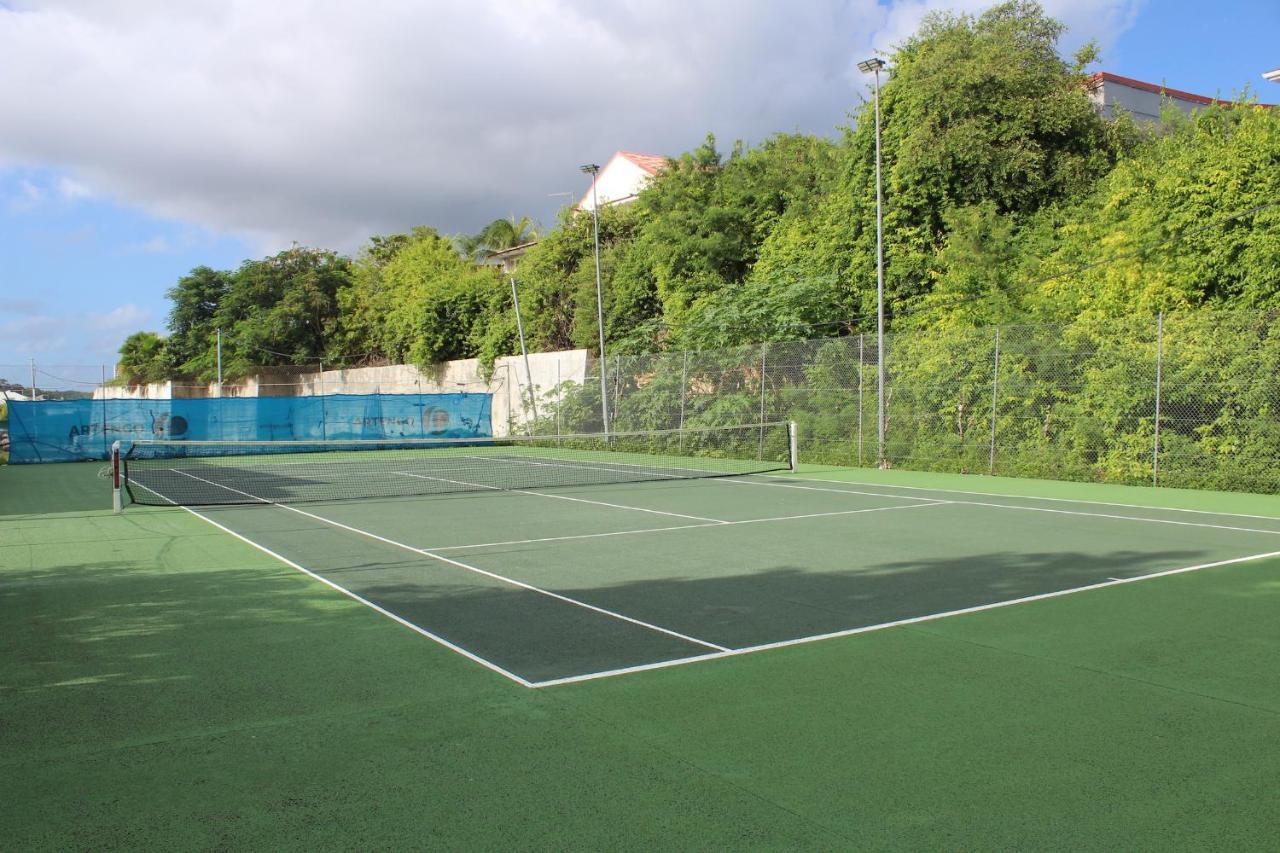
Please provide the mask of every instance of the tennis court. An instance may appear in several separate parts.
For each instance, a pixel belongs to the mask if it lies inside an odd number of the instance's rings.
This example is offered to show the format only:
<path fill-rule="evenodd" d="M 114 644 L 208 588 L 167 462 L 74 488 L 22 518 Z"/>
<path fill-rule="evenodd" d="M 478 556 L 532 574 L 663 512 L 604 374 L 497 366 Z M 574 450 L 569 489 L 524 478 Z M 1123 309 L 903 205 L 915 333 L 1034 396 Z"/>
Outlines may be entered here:
<path fill-rule="evenodd" d="M 570 849 L 881 849 L 1115 847 L 1270 849 L 1275 823 L 1277 677 L 1280 541 L 1280 503 L 1275 497 L 812 466 L 792 472 L 777 440 L 756 433 L 731 443 L 751 464 L 726 472 L 728 455 L 662 458 L 656 466 L 582 447 L 455 447 L 435 461 L 347 451 L 300 455 L 134 454 L 128 473 L 134 490 L 168 489 L 192 507 L 130 505 L 113 515 L 99 464 L 0 467 L 0 763 L 5 767 L 0 835 L 26 850 L 84 847 Z M 377 497 L 393 485 L 419 493 Z"/>
<path fill-rule="evenodd" d="M 570 441 L 379 451 L 371 455 L 354 449 L 263 455 L 275 447 L 210 443 L 207 456 L 195 455 L 190 443 L 135 464 L 126 487 L 148 502 L 194 504 L 187 511 L 370 607 L 369 619 L 387 617 L 525 687 L 545 687 L 737 656 L 1077 592 L 1280 555 L 1280 520 L 1205 511 L 1164 510 L 1096 502 L 982 495 L 960 491 L 840 482 L 776 473 L 793 463 L 761 449 L 786 446 L 785 425 L 749 426 L 733 434 L 633 434 L 631 444 L 613 438 L 607 450 Z M 740 449 L 757 441 L 760 451 L 741 460 L 676 453 L 675 440 L 705 449 L 710 439 Z"/>

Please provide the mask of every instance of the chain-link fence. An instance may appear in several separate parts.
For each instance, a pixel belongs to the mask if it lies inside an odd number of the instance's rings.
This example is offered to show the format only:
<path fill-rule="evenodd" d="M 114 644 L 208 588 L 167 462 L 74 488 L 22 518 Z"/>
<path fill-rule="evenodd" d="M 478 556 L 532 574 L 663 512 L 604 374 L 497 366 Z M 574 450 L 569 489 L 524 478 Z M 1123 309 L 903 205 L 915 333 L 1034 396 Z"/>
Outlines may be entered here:
<path fill-rule="evenodd" d="M 621 431 L 795 420 L 799 425 L 801 461 L 839 465 L 888 466 L 914 469 L 1265 492 L 1280 492 L 1280 338 L 1270 314 L 1197 312 L 1142 318 L 1080 320 L 1069 325 L 929 330 L 885 337 L 885 437 L 882 451 L 878 437 L 877 349 L 874 335 L 758 345 L 718 351 L 610 356 L 606 370 L 611 428 Z M 579 385 L 540 390 L 539 431 L 593 432 L 603 427 L 598 372 Z"/>
<path fill-rule="evenodd" d="M 889 335 L 885 341 L 885 443 L 879 444 L 876 338 L 871 334 L 696 352 L 611 356 L 604 369 L 613 431 L 732 425 L 791 419 L 798 422 L 802 462 L 900 468 L 1280 493 L 1280 338 L 1273 313 L 1185 312 L 1154 317 L 1080 320 L 1067 325 L 940 329 Z M 483 391 L 492 394 L 494 431 L 597 432 L 605 428 L 600 403 L 600 363 L 566 353 L 533 355 L 536 376 L 526 377 L 524 362 L 505 358 L 485 377 L 423 373 L 400 366 L 351 370 L 274 371 L 254 378 L 255 387 L 224 387 L 225 396 L 268 396 Z M 0 365 L 0 376 L 11 393 L 25 398 L 33 384 L 39 397 L 89 396 L 111 378 L 109 368 L 59 365 Z M 173 396 L 215 396 L 206 385 Z"/>

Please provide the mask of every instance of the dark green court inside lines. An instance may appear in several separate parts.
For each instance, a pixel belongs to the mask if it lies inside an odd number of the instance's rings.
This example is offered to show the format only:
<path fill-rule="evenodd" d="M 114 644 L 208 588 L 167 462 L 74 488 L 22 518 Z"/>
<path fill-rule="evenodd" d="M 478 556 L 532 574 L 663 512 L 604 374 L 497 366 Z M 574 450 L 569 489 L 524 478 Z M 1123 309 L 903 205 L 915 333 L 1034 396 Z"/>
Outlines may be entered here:
<path fill-rule="evenodd" d="M 197 512 L 431 633 L 530 683 L 560 681 L 880 625 L 1180 568 L 1280 551 L 1280 522 L 1087 504 L 1056 505 L 1024 498 L 985 500 L 955 493 L 749 477 L 303 504 L 294 511 L 272 506 L 197 508 Z"/>
<path fill-rule="evenodd" d="M 1280 641 L 1280 561 L 1260 559 L 864 634 L 539 690 L 519 686 L 178 509 L 134 508 L 113 517 L 95 465 L 0 468 L 0 763 L 5 770 L 0 835 L 19 850 L 92 847 L 619 847 L 1176 849 L 1269 847 L 1277 822 L 1279 687 L 1273 660 Z M 501 493 L 303 505 L 305 511 L 709 643 L 733 649 L 1279 550 L 1280 504 L 1276 498 L 815 468 L 779 488 L 732 480 L 565 489 L 559 493 L 638 509 Z M 706 648 L 270 506 L 207 509 L 200 512 L 486 659 L 536 681 L 704 653 Z M 729 521 L 841 512 L 847 515 L 720 525 L 640 509 Z"/>

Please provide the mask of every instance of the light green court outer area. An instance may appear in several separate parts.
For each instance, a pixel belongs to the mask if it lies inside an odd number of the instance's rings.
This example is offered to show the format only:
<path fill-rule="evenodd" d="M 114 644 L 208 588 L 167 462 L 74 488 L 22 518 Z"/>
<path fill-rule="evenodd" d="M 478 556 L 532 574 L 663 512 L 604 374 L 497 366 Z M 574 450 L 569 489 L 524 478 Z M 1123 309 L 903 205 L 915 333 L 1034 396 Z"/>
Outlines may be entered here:
<path fill-rule="evenodd" d="M 1280 815 L 1280 674 L 1280 559 L 1244 563 L 764 653 L 541 690 L 525 689 L 367 609 L 181 510 L 139 508 L 114 517 L 97 465 L 0 467 L 0 802 L 0 836 L 6 848 L 322 849 L 420 848 L 457 849 L 1272 849 Z M 801 477 L 1280 517 L 1280 498 L 809 466 Z"/>

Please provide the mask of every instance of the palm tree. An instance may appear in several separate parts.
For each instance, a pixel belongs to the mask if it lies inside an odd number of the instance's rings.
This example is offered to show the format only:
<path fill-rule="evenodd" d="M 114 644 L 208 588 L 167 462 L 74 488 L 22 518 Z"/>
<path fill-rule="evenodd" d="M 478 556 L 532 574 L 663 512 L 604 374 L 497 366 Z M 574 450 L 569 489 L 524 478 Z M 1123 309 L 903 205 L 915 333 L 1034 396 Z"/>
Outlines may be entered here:
<path fill-rule="evenodd" d="M 460 254 L 480 263 L 496 252 L 535 240 L 539 234 L 528 216 L 517 219 L 513 216 L 494 220 L 475 235 L 463 235 L 455 238 L 455 246 Z"/>

